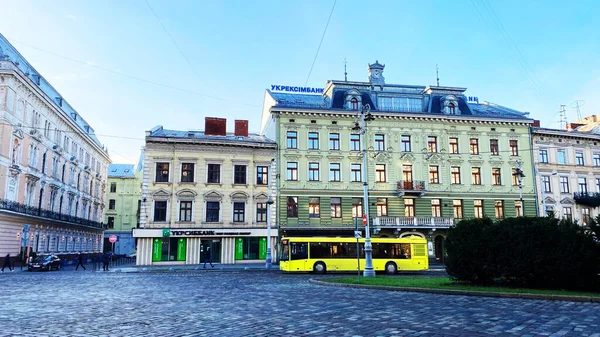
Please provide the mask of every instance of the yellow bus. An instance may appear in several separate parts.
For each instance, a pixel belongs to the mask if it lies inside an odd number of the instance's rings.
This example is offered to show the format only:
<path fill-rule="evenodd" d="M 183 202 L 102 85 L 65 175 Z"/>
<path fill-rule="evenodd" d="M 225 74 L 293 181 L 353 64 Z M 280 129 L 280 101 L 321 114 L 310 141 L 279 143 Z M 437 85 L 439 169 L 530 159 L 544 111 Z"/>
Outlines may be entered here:
<path fill-rule="evenodd" d="M 365 263 L 364 248 L 364 238 L 359 239 L 360 260 L 357 262 L 357 243 L 355 238 L 298 237 L 285 237 L 281 239 L 280 270 L 288 272 L 310 272 L 321 273 L 339 271 L 357 271 L 360 262 L 360 270 L 364 270 Z M 425 238 L 415 235 L 398 238 L 371 238 L 373 248 L 372 255 L 373 266 L 375 271 L 384 271 L 388 274 L 395 274 L 399 271 L 420 271 L 428 269 L 427 243 Z"/>

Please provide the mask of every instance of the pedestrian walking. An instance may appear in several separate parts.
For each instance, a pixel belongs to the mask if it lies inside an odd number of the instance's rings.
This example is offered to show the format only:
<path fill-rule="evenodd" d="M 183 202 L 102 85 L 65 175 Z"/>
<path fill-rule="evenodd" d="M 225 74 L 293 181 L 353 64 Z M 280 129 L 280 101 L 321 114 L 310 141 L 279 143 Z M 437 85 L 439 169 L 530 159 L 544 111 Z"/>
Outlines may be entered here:
<path fill-rule="evenodd" d="M 10 260 L 10 253 L 8 253 L 5 257 L 3 266 L 1 270 L 2 273 L 4 273 L 4 268 L 8 266 L 9 270 L 12 272 L 15 270 L 13 269 L 15 268 L 11 267 Z"/>
<path fill-rule="evenodd" d="M 105 253 L 104 253 L 102 257 L 103 267 L 103 271 L 109 271 L 109 265 L 111 257 L 109 253 L 107 252 Z"/>
<path fill-rule="evenodd" d="M 75 272 L 77 271 L 79 266 L 81 265 L 85 273 L 86 269 L 84 263 L 84 258 L 83 254 L 80 253 L 82 252 L 78 252 L 78 263 L 75 270 L 73 271 Z"/>
<path fill-rule="evenodd" d="M 202 268 L 206 268 L 206 264 L 207 262 L 210 263 L 211 267 L 214 268 L 214 265 L 212 263 L 211 252 L 210 247 L 206 249 L 205 256 L 204 267 Z"/>

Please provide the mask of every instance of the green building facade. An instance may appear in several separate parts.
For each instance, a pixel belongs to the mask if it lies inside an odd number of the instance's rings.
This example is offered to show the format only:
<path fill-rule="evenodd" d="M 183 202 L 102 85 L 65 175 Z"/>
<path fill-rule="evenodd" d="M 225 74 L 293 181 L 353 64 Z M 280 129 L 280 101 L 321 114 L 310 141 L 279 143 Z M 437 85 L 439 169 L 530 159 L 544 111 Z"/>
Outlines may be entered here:
<path fill-rule="evenodd" d="M 484 217 L 498 218 L 537 215 L 532 163 L 530 128 L 532 120 L 524 113 L 466 96 L 466 88 L 386 84 L 382 75 L 384 66 L 377 62 L 369 66 L 369 82 L 328 81 L 321 95 L 276 92 L 267 90 L 263 112 L 263 132 L 278 142 L 277 165 L 278 180 L 277 195 L 277 222 L 282 236 L 352 236 L 356 225 L 362 231 L 363 167 L 360 137 L 364 137 L 368 164 L 366 168 L 369 200 L 369 214 L 372 236 L 399 236 L 406 232 L 416 232 L 429 239 L 429 255 L 439 260 L 443 259 L 443 243 L 447 230 L 454 222 L 463 218 Z M 368 105 L 375 120 L 367 123 L 364 135 L 356 129 L 359 113 Z M 297 92 L 308 88 L 280 87 L 276 89 Z M 519 183 L 518 170 L 523 173 Z"/>

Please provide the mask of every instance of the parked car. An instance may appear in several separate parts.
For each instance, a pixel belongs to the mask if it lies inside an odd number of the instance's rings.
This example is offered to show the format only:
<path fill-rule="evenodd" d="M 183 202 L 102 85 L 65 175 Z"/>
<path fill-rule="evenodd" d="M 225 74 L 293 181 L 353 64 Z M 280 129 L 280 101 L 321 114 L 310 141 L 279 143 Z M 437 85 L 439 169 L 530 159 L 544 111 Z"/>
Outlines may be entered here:
<path fill-rule="evenodd" d="M 60 270 L 61 264 L 61 259 L 54 255 L 43 255 L 37 257 L 31 261 L 28 265 L 28 271 L 43 271 Z"/>

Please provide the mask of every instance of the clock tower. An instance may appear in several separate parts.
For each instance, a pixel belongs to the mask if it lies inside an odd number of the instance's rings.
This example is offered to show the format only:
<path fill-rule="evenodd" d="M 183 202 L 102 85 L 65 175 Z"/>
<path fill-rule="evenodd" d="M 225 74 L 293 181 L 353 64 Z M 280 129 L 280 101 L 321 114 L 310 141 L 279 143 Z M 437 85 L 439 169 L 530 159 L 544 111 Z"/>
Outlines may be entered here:
<path fill-rule="evenodd" d="M 382 74 L 385 67 L 385 65 L 380 64 L 377 59 L 376 62 L 368 65 L 369 77 L 369 82 L 373 85 L 383 85 L 386 83 Z"/>

